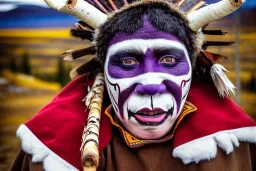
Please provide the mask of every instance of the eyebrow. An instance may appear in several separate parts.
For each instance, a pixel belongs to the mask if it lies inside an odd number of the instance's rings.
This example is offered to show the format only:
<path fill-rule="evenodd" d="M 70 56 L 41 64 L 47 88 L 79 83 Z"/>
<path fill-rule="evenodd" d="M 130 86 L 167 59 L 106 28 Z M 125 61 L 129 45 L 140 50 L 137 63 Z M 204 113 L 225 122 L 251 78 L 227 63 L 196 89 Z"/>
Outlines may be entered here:
<path fill-rule="evenodd" d="M 134 57 L 139 58 L 144 56 L 144 53 L 141 51 L 137 49 L 128 49 L 124 50 L 120 50 L 112 54 L 112 55 L 109 57 L 113 59 L 114 58 L 129 57 Z"/>
<path fill-rule="evenodd" d="M 154 55 L 158 56 L 159 57 L 166 55 L 172 55 L 177 57 L 182 58 L 186 56 L 184 51 L 181 49 L 174 47 L 165 47 L 161 48 L 155 48 L 153 49 Z"/>

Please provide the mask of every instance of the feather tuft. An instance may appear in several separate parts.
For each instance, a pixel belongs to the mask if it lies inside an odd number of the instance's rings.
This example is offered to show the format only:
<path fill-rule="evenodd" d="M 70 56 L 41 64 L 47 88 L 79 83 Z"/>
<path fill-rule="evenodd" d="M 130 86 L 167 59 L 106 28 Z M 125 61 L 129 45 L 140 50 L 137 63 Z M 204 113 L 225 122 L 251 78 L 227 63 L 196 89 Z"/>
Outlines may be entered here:
<path fill-rule="evenodd" d="M 232 94 L 236 95 L 235 94 L 235 88 L 236 88 L 227 77 L 224 72 L 228 72 L 222 65 L 218 64 L 214 64 L 211 68 L 211 71 L 210 71 L 212 79 L 217 89 L 220 96 L 220 97 L 224 98 L 224 96 L 228 96 L 228 97 Z"/>
<path fill-rule="evenodd" d="M 73 61 L 72 53 L 75 51 L 71 49 L 69 50 L 68 50 L 61 55 L 61 58 L 65 61 Z"/>

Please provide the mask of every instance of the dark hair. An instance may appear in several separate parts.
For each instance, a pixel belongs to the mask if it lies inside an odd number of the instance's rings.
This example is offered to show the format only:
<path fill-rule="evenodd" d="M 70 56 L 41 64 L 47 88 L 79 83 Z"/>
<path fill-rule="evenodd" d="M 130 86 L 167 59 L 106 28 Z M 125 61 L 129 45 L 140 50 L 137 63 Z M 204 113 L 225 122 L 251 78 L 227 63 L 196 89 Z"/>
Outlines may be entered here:
<path fill-rule="evenodd" d="M 104 64 L 105 59 L 107 51 L 108 44 L 112 37 L 121 32 L 131 34 L 135 32 L 143 26 L 143 18 L 146 14 L 150 23 L 155 27 L 161 31 L 172 34 L 178 37 L 185 45 L 188 51 L 190 58 L 192 66 L 194 69 L 197 53 L 197 33 L 193 31 L 189 28 L 187 19 L 179 12 L 172 7 L 169 3 L 161 1 L 155 1 L 151 0 L 153 1 L 139 2 L 134 4 L 118 12 L 111 16 L 107 22 L 100 26 L 96 32 L 95 37 L 95 45 L 97 53 L 97 57 L 96 58 L 100 63 Z"/>

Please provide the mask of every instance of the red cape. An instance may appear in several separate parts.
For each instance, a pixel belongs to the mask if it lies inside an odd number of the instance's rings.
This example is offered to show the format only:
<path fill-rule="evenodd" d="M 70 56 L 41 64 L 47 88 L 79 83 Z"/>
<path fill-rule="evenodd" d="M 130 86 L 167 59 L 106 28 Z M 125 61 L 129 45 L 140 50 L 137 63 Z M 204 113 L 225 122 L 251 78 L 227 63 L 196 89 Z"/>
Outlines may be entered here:
<path fill-rule="evenodd" d="M 60 159 L 60 163 L 68 165 L 74 169 L 82 170 L 80 155 L 81 136 L 82 136 L 84 125 L 86 123 L 88 112 L 85 112 L 86 108 L 82 100 L 87 95 L 87 86 L 91 86 L 93 81 L 87 82 L 87 76 L 85 75 L 74 80 L 69 84 L 46 106 L 36 115 L 30 120 L 20 127 L 16 134 L 22 139 L 22 149 L 33 156 L 32 160 L 47 162 L 46 157 L 53 155 L 55 159 Z M 193 81 L 191 87 L 187 100 L 196 106 L 198 110 L 192 114 L 189 115 L 182 121 L 177 129 L 173 138 L 173 146 L 179 150 L 175 153 L 173 155 L 180 158 L 186 163 L 196 161 L 201 159 L 190 160 L 193 156 L 188 159 L 183 157 L 182 150 L 187 150 L 189 142 L 193 142 L 204 137 L 223 131 L 252 127 L 254 135 L 256 135 L 256 123 L 244 112 L 228 98 L 223 99 L 219 97 L 217 91 L 213 85 L 199 82 L 200 81 Z M 112 133 L 112 126 L 106 115 L 102 115 L 100 130 L 100 137 L 99 141 L 100 145 L 100 152 L 111 141 Z M 27 140 L 32 136 L 40 144 L 38 146 Z M 41 155 L 39 149 L 46 149 L 47 154 Z M 252 140 L 248 140 L 248 142 L 256 142 L 256 138 Z"/>

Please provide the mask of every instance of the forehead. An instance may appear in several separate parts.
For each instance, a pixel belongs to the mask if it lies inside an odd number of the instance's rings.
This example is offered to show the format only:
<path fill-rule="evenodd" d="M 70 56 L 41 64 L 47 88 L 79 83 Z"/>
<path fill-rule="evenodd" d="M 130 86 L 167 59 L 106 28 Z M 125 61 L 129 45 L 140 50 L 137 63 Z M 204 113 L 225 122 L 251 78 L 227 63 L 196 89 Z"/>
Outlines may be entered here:
<path fill-rule="evenodd" d="M 152 51 L 150 52 L 164 51 L 168 50 L 169 53 L 175 53 L 179 52 L 185 55 L 183 57 L 188 56 L 187 51 L 184 45 L 177 41 L 172 40 L 160 39 L 145 39 L 147 40 L 141 39 L 132 39 L 130 40 L 125 40 L 112 45 L 113 46 L 110 46 L 107 53 L 107 57 L 111 56 L 115 54 L 122 53 L 129 54 L 129 52 L 136 52 L 139 54 L 143 53 L 144 54 L 146 53 L 149 48 Z"/>
<path fill-rule="evenodd" d="M 131 34 L 125 33 L 119 33 L 112 38 L 109 43 L 108 46 L 109 47 L 115 44 L 119 43 L 123 41 L 131 40 L 135 40 L 139 39 L 141 40 L 158 39 L 169 40 L 173 41 L 178 42 L 181 44 L 183 44 L 178 38 L 178 37 L 174 35 L 169 33 L 163 32 L 159 30 L 151 24 L 146 15 L 144 18 L 143 26 L 135 32 Z"/>

